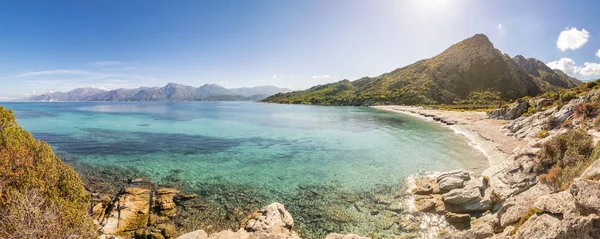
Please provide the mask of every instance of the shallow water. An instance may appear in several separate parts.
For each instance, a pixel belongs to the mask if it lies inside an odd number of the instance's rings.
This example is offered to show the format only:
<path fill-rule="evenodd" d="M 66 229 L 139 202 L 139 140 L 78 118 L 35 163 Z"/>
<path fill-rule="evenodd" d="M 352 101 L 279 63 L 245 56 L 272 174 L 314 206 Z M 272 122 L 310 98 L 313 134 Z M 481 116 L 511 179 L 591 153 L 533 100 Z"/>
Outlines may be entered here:
<path fill-rule="evenodd" d="M 150 176 L 155 182 L 165 181 L 176 172 L 179 180 L 200 189 L 207 185 L 247 185 L 263 197 L 264 201 L 278 201 L 284 204 L 294 204 L 298 190 L 306 186 L 334 185 L 345 192 L 365 192 L 378 187 L 401 184 L 407 176 L 423 171 L 441 171 L 460 168 L 481 168 L 488 165 L 484 155 L 470 146 L 464 138 L 447 128 L 411 117 L 364 107 L 334 107 L 270 104 L 242 102 L 73 102 L 69 103 L 0 103 L 15 111 L 19 123 L 36 137 L 46 141 L 57 151 L 76 158 L 78 163 L 135 168 Z"/>

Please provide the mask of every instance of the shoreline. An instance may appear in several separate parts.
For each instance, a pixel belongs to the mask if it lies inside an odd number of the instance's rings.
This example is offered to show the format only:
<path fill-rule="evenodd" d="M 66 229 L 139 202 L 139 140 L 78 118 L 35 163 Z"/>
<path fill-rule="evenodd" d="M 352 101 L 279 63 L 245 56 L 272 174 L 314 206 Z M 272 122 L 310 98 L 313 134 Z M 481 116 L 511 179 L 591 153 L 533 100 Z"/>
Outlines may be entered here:
<path fill-rule="evenodd" d="M 451 129 L 457 134 L 463 135 L 471 146 L 485 155 L 488 160 L 489 167 L 497 165 L 509 158 L 518 149 L 527 145 L 527 142 L 505 135 L 502 131 L 503 126 L 510 122 L 507 120 L 502 120 L 486 119 L 483 112 L 462 112 L 438 110 L 412 106 L 392 105 L 386 105 L 382 106 L 369 106 L 372 108 L 407 115 L 427 121 L 440 124 Z"/>

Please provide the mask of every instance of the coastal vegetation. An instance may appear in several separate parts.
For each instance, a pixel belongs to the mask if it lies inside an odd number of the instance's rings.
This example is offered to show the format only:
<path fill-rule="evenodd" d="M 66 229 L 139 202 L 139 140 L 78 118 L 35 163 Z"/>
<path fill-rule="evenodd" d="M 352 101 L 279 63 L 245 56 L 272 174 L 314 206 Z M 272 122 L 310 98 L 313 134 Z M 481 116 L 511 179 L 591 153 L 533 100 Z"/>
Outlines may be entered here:
<path fill-rule="evenodd" d="M 478 34 L 454 45 L 438 55 L 375 77 L 364 77 L 354 81 L 344 80 L 328 84 L 315 86 L 306 90 L 275 94 L 263 100 L 264 102 L 294 104 L 345 105 L 382 105 L 391 104 L 414 105 L 480 105 L 484 105 L 488 108 L 526 96 L 535 96 L 545 92 L 554 92 L 575 87 L 582 83 L 578 80 L 569 76 L 558 70 L 552 70 L 542 62 L 532 58 L 525 59 L 522 55 L 511 58 L 497 50 L 485 35 Z"/>
<path fill-rule="evenodd" d="M 19 126 L 12 111 L 0 106 L 0 238 L 68 238 L 74 236 L 82 238 L 92 238 L 96 235 L 91 220 L 87 214 L 90 198 L 76 172 L 57 157 L 47 143 L 37 140 L 29 133 Z"/>

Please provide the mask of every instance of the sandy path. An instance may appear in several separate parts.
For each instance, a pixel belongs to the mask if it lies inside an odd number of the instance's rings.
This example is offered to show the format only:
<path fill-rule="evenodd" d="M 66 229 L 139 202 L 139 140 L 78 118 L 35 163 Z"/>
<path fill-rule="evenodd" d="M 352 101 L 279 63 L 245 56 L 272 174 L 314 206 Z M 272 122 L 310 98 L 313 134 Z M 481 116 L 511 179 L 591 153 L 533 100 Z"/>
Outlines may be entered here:
<path fill-rule="evenodd" d="M 494 120 L 485 118 L 485 113 L 481 112 L 463 112 L 426 109 L 420 107 L 391 105 L 385 106 L 373 106 L 373 108 L 410 115 L 434 122 L 438 122 L 447 126 L 455 130 L 455 132 L 462 134 L 479 150 L 485 154 L 488 158 L 491 166 L 495 165 L 509 158 L 514 151 L 526 145 L 526 141 L 521 141 L 514 137 L 506 136 L 501 128 L 510 121 L 506 120 Z"/>

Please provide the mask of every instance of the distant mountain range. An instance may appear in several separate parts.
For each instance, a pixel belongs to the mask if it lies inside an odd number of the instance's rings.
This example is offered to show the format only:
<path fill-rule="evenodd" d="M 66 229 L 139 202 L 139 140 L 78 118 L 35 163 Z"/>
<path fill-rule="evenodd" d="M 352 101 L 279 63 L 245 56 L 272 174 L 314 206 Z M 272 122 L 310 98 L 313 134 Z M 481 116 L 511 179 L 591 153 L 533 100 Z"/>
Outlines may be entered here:
<path fill-rule="evenodd" d="M 215 84 L 208 84 L 198 87 L 170 83 L 162 87 L 143 87 L 132 89 L 119 89 L 107 91 L 95 88 L 79 88 L 66 92 L 57 92 L 31 96 L 21 100 L 30 101 L 46 101 L 50 102 L 63 101 L 217 101 L 234 101 L 238 100 L 243 101 L 254 101 L 261 100 L 273 94 L 280 93 L 291 92 L 291 90 L 286 88 L 280 88 L 273 86 L 264 86 L 237 88 L 228 89 Z"/>
<path fill-rule="evenodd" d="M 582 82 L 560 71 L 551 69 L 542 62 L 533 58 L 526 58 L 520 55 L 513 58 L 497 50 L 484 34 L 478 34 L 455 44 L 438 55 L 431 58 L 418 61 L 412 64 L 381 75 L 377 77 L 366 77 L 353 81 L 345 80 L 328 84 L 315 86 L 307 90 L 276 94 L 262 101 L 278 103 L 352 105 L 397 104 L 450 104 L 471 99 L 475 96 L 488 95 L 506 100 L 512 100 L 526 96 L 533 96 L 543 92 L 575 87 Z"/>

